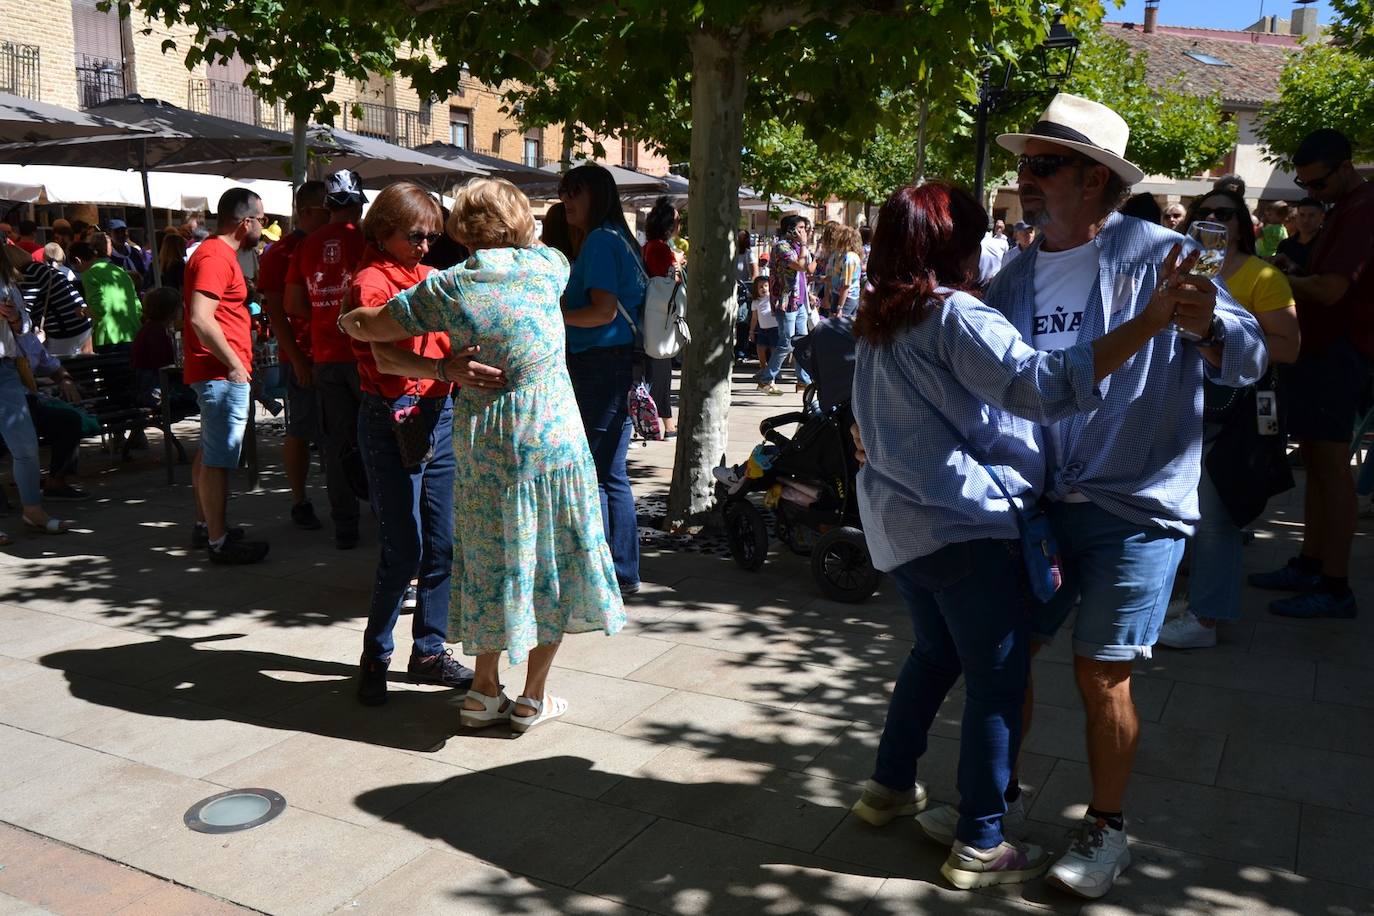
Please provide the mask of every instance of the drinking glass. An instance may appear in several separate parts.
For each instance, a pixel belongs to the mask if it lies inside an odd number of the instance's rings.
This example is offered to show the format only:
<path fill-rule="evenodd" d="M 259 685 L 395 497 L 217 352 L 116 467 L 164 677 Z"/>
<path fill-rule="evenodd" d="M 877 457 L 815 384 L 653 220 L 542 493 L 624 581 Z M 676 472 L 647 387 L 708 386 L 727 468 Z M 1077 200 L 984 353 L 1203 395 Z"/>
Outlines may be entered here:
<path fill-rule="evenodd" d="M 1205 220 L 1194 221 L 1188 228 L 1187 235 L 1200 248 L 1200 254 L 1190 273 L 1213 280 L 1220 274 L 1226 258 L 1228 247 L 1228 230 L 1224 224 Z M 1197 340 L 1200 336 L 1174 325 L 1175 332 L 1186 339 Z"/>

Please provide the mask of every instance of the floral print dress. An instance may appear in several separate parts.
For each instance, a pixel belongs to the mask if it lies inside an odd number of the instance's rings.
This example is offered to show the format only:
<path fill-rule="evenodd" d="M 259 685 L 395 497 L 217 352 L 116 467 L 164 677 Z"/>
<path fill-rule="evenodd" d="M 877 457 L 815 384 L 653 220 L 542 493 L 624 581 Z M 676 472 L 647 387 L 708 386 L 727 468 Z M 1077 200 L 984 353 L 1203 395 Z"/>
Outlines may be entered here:
<path fill-rule="evenodd" d="M 469 345 L 481 345 L 480 361 L 505 370 L 508 384 L 504 391 L 463 388 L 454 392 L 453 442 L 456 455 L 454 541 L 450 634 L 472 655 L 506 650 L 513 665 L 522 662 L 531 648 L 558 642 L 564 634 L 600 630 L 612 635 L 623 627 L 626 616 L 603 530 L 595 468 L 565 362 L 565 331 L 559 301 L 570 273 L 567 259 L 554 249 L 538 245 L 528 248 L 482 249 L 462 264 L 435 273 L 388 303 L 389 313 L 411 333 L 447 331 L 455 352 Z"/>

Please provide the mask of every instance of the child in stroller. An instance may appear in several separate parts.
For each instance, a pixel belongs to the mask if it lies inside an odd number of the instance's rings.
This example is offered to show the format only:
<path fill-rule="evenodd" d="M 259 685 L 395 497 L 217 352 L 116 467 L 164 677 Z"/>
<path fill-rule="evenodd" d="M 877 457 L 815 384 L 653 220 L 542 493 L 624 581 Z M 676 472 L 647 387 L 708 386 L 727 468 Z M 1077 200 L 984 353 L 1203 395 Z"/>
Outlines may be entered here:
<path fill-rule="evenodd" d="M 764 439 L 741 465 L 714 470 L 721 489 L 727 536 L 734 560 L 743 568 L 753 571 L 763 567 L 769 547 L 769 533 L 763 516 L 748 494 L 761 492 L 763 506 L 774 511 L 776 537 L 796 553 L 810 556 L 813 576 L 826 596 L 844 602 L 864 601 L 876 590 L 880 576 L 870 563 L 855 495 L 855 479 L 859 468 L 849 431 L 855 343 L 850 318 L 840 317 L 824 321 L 798 345 L 797 357 L 814 377 L 803 398 L 803 410 L 765 419 L 760 426 Z M 797 427 L 790 437 L 779 430 L 795 423 Z"/>

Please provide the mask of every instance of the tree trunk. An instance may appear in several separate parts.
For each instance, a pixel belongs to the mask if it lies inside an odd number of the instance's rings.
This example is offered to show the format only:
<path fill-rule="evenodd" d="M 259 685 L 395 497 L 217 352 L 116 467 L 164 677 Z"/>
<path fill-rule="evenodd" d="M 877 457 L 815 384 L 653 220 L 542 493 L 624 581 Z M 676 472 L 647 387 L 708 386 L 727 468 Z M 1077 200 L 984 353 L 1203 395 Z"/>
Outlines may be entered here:
<path fill-rule="evenodd" d="M 688 213 L 692 249 L 688 268 L 687 315 L 692 341 L 684 354 L 677 448 L 666 522 L 673 526 L 701 516 L 713 508 L 715 484 L 711 471 L 726 459 L 736 308 L 734 227 L 739 225 L 738 189 L 741 178 L 741 156 L 746 93 L 748 35 L 740 31 L 699 30 L 690 38 L 693 60 L 689 206 Z"/>

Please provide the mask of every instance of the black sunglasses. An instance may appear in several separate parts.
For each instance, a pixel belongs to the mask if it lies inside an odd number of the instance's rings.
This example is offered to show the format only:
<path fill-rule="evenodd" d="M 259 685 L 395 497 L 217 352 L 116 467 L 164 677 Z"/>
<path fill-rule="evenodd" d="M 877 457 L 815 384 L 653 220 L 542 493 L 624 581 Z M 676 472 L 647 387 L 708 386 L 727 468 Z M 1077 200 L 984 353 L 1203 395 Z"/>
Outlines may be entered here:
<path fill-rule="evenodd" d="M 1294 184 L 1305 190 L 1321 191 L 1338 168 L 1332 167 L 1327 171 L 1326 175 L 1309 181 L 1305 181 L 1299 178 L 1294 178 Z"/>
<path fill-rule="evenodd" d="M 1200 208 L 1195 215 L 1195 220 L 1205 220 L 1215 218 L 1216 220 L 1224 222 L 1234 217 L 1238 212 L 1237 208 L 1223 206 L 1222 207 L 1206 208 Z"/>
<path fill-rule="evenodd" d="M 406 237 L 407 241 L 413 246 L 419 246 L 422 242 L 426 242 L 432 246 L 442 237 L 442 233 L 427 233 L 417 230 L 409 233 Z"/>
<path fill-rule="evenodd" d="M 1032 155 L 1021 154 L 1018 158 L 1017 172 L 1028 170 L 1035 176 L 1041 178 L 1048 178 L 1064 167 L 1080 161 L 1081 157 L 1069 155 L 1050 154 Z"/>

